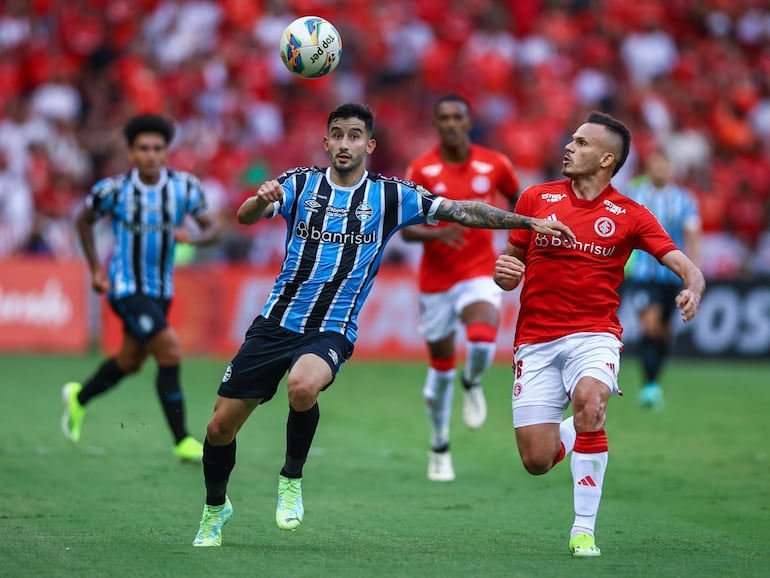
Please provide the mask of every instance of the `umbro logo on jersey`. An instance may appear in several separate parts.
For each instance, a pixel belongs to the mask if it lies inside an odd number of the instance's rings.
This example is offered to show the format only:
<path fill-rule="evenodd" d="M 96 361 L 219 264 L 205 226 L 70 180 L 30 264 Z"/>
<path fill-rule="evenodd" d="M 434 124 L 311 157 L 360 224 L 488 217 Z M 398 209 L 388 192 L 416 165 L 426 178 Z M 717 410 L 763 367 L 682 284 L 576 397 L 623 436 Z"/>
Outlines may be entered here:
<path fill-rule="evenodd" d="M 307 211 L 313 213 L 311 212 L 316 212 L 317 210 L 321 208 L 321 204 L 317 202 L 314 198 L 309 199 L 305 200 L 304 206 Z"/>
<path fill-rule="evenodd" d="M 579 482 L 578 480 L 577 485 L 593 487 L 597 487 L 595 482 L 590 475 L 583 477 Z"/>
<path fill-rule="evenodd" d="M 335 365 L 339 363 L 339 358 L 337 352 L 330 348 L 328 351 L 328 354 L 331 359 Z"/>

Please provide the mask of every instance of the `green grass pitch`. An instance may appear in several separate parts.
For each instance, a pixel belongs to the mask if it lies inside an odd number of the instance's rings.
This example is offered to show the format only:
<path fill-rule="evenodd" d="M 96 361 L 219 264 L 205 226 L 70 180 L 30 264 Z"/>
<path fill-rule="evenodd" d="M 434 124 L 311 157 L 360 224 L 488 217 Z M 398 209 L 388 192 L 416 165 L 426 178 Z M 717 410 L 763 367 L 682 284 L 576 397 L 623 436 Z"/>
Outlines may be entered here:
<path fill-rule="evenodd" d="M 421 398 L 424 365 L 349 361 L 332 387 L 320 396 L 321 422 L 304 477 L 305 521 L 297 533 L 280 532 L 274 522 L 277 476 L 283 460 L 287 404 L 284 386 L 273 401 L 257 409 L 238 437 L 238 462 L 228 491 L 236 510 L 218 550 L 191 547 L 204 499 L 201 467 L 177 463 L 155 393 L 153 363 L 89 406 L 80 444 L 72 445 L 59 433 L 60 387 L 66 380 L 85 378 L 96 366 L 99 357 L 1 356 L 0 361 L 0 577 L 209 577 L 213 576 L 318 577 L 705 577 L 757 577 L 770 575 L 770 363 L 672 360 L 664 374 L 668 406 L 660 414 L 641 410 L 635 400 L 641 378 L 634 358 L 625 359 L 620 381 L 627 395 L 611 399 L 607 426 L 610 456 L 596 536 L 603 553 L 598 559 L 571 559 L 566 546 L 573 515 L 570 471 L 566 462 L 545 476 L 526 475 L 517 456 L 510 417 L 511 370 L 503 363 L 492 368 L 485 379 L 490 418 L 480 431 L 468 431 L 462 423 L 459 388 L 455 397 L 452 445 L 457 481 L 445 485 L 426 481 L 428 426 Z M 226 361 L 187 358 L 182 369 L 190 430 L 202 438 Z"/>

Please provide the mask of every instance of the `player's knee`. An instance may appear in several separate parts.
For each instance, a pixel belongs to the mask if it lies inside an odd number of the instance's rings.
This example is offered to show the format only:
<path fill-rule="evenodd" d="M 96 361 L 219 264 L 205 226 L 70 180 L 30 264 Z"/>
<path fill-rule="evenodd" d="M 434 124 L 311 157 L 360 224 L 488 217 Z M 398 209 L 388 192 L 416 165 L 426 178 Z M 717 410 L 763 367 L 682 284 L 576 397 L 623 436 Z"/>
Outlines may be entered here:
<path fill-rule="evenodd" d="M 592 399 L 580 404 L 574 405 L 574 423 L 578 431 L 597 431 L 603 427 L 606 419 L 605 404 L 596 399 Z"/>
<path fill-rule="evenodd" d="M 169 340 L 152 349 L 152 352 L 159 365 L 166 366 L 181 365 L 182 357 L 181 345 L 176 341 Z"/>
<path fill-rule="evenodd" d="M 541 452 L 537 453 L 533 452 L 529 452 L 521 455 L 521 460 L 523 465 L 527 472 L 533 475 L 541 475 L 547 473 L 552 467 L 556 456 L 551 456 Z"/>
<path fill-rule="evenodd" d="M 210 444 L 216 446 L 226 445 L 232 442 L 237 432 L 235 427 L 231 426 L 217 416 L 215 414 L 207 425 L 206 436 Z"/>
<path fill-rule="evenodd" d="M 156 355 L 156 360 L 159 366 L 179 366 L 181 363 L 181 353 L 178 351 L 169 351 L 167 352 L 162 352 Z"/>
<path fill-rule="evenodd" d="M 317 400 L 319 389 L 309 380 L 300 379 L 294 380 L 287 384 L 288 394 L 288 400 L 291 407 L 296 411 L 306 411 L 313 407 Z"/>
<path fill-rule="evenodd" d="M 119 358 L 116 362 L 119 368 L 125 375 L 129 375 L 137 373 L 141 369 L 143 361 L 143 358 L 129 357 L 131 358 Z"/>

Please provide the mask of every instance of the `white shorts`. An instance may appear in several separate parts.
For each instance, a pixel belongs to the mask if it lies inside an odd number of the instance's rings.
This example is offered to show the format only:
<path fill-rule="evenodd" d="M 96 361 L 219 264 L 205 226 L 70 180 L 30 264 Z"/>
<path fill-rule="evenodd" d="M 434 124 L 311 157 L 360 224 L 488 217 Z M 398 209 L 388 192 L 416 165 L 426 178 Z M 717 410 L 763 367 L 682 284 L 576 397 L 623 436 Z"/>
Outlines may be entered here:
<path fill-rule="evenodd" d="M 614 335 L 607 333 L 576 333 L 549 342 L 521 345 L 514 352 L 514 383 L 512 395 L 512 407 L 514 428 L 544 423 L 558 423 L 562 421 L 564 412 L 568 406 L 577 383 L 582 377 L 592 377 L 606 384 L 613 394 L 618 392 L 618 376 L 622 344 Z"/>
<path fill-rule="evenodd" d="M 446 337 L 454 331 L 463 309 L 470 304 L 482 301 L 488 302 L 499 310 L 502 302 L 502 290 L 495 283 L 491 277 L 478 277 L 456 283 L 449 291 L 437 293 L 420 293 L 419 300 L 419 308 L 418 329 L 426 342 L 433 343 Z"/>

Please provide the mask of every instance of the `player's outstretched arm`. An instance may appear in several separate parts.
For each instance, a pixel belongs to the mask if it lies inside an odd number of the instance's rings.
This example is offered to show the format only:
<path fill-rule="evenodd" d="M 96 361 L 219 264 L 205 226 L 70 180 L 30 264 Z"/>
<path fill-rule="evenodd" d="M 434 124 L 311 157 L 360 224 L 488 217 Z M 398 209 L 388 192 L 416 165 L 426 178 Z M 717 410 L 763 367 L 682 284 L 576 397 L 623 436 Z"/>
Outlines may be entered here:
<path fill-rule="evenodd" d="M 476 201 L 452 201 L 446 198 L 439 207 L 436 213 L 437 220 L 456 222 L 472 228 L 507 229 L 528 229 L 543 234 L 567 238 L 571 242 L 575 242 L 575 237 L 570 228 L 558 221 L 553 221 L 524 216 L 510 212 Z"/>
<path fill-rule="evenodd" d="M 683 288 L 676 298 L 676 304 L 680 310 L 682 320 L 686 323 L 693 319 L 699 309 L 700 302 L 706 286 L 704 277 L 700 269 L 679 249 L 668 252 L 661 260 L 661 263 L 678 275 L 683 281 Z"/>
<path fill-rule="evenodd" d="M 273 207 L 273 203 L 283 199 L 284 193 L 280 183 L 276 180 L 269 180 L 262 184 L 254 195 L 246 199 L 239 208 L 237 212 L 237 218 L 239 223 L 249 225 L 257 222 L 264 217 L 268 217 L 272 215 Z"/>

